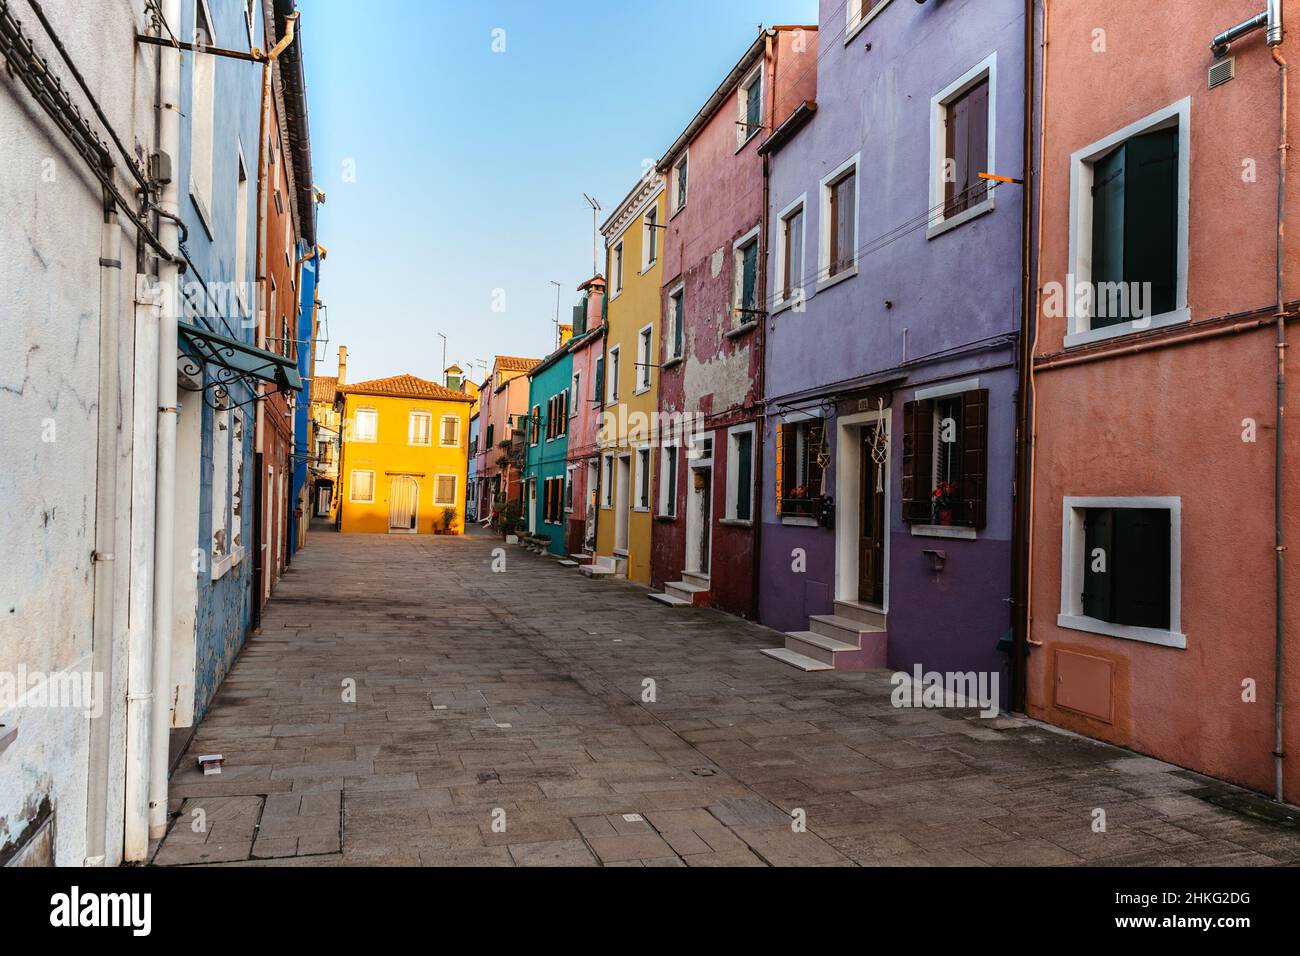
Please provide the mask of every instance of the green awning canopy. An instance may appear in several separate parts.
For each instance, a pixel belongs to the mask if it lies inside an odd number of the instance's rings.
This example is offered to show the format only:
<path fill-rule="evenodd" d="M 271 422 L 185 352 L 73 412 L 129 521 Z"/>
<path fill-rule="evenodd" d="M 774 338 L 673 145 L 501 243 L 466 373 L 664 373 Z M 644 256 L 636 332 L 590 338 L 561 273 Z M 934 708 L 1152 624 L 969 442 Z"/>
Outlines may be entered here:
<path fill-rule="evenodd" d="M 302 391 L 303 383 L 293 359 L 248 344 L 239 340 L 203 329 L 185 322 L 179 322 L 180 345 L 190 357 L 198 361 L 214 365 L 225 370 L 224 377 L 236 376 L 254 378 L 274 385 L 281 391 Z"/>

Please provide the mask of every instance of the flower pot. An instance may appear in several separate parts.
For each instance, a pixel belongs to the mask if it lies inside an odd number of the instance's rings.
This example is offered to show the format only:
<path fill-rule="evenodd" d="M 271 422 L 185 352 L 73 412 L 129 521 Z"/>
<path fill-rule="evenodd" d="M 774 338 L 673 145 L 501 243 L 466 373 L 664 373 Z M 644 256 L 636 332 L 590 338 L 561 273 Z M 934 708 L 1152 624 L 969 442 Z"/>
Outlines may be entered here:
<path fill-rule="evenodd" d="M 940 525 L 948 526 L 952 524 L 953 520 L 953 510 L 938 510 L 938 521 Z"/>

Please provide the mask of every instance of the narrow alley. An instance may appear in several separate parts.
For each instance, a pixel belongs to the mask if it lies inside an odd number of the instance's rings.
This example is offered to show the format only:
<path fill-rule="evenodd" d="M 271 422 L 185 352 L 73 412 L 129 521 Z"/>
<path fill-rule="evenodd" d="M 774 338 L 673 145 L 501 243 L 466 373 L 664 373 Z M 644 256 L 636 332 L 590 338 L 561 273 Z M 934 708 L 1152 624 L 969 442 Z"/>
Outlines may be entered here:
<path fill-rule="evenodd" d="M 760 654 L 774 633 L 713 609 L 667 609 L 636 584 L 588 579 L 546 557 L 503 546 L 497 537 L 344 535 L 315 531 L 298 555 L 181 759 L 171 784 L 173 821 L 153 860 L 157 864 L 436 865 L 1264 865 L 1300 862 L 1300 835 L 1221 806 L 1256 799 L 1210 778 L 1019 718 L 980 719 L 973 711 L 894 708 L 887 671 L 802 673 Z M 205 776 L 196 768 L 198 754 L 222 754 L 221 774 Z"/>

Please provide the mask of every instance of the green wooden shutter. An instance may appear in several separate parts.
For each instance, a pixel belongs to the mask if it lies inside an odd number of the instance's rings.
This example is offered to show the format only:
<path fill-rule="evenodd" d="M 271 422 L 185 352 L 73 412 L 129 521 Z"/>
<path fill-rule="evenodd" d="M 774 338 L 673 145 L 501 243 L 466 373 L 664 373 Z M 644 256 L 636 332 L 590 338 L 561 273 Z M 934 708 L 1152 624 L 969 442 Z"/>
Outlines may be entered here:
<path fill-rule="evenodd" d="M 928 524 L 932 519 L 933 439 L 933 400 L 926 399 L 905 403 L 901 491 L 903 521 Z"/>
<path fill-rule="evenodd" d="M 984 528 L 986 521 L 988 434 L 988 389 L 978 389 L 962 393 L 962 452 L 960 486 L 962 505 L 962 523 L 975 528 Z"/>
<path fill-rule="evenodd" d="M 1125 147 L 1121 146 L 1109 155 L 1093 164 L 1094 184 L 1092 188 L 1093 227 L 1092 234 L 1092 281 L 1095 289 L 1098 284 L 1125 281 L 1125 206 L 1127 155 Z M 1091 326 L 1097 328 L 1118 324 L 1124 319 L 1119 316 L 1102 316 L 1095 314 L 1099 311 L 1094 304 Z"/>
<path fill-rule="evenodd" d="M 1087 509 L 1084 518 L 1084 587 L 1082 597 L 1083 614 L 1105 621 L 1114 621 L 1112 586 L 1115 570 L 1114 544 L 1114 509 Z M 1104 564 L 1099 564 L 1099 558 L 1104 558 Z M 1099 567 L 1105 570 L 1094 570 Z"/>
<path fill-rule="evenodd" d="M 1170 626 L 1170 548 L 1171 514 L 1167 509 L 1129 509 L 1114 510 L 1112 597 L 1113 620 L 1119 623 L 1167 630 Z"/>
<path fill-rule="evenodd" d="M 1127 155 L 1124 232 L 1125 277 L 1128 282 L 1151 283 L 1150 315 L 1173 311 L 1176 307 L 1178 188 L 1178 129 L 1171 128 L 1139 136 L 1125 144 Z"/>
<path fill-rule="evenodd" d="M 742 432 L 737 435 L 736 452 L 738 457 L 737 468 L 736 517 L 739 520 L 752 520 L 752 483 L 753 435 L 749 432 Z"/>
<path fill-rule="evenodd" d="M 595 367 L 594 398 L 596 404 L 603 404 L 604 396 L 604 357 L 597 357 Z"/>

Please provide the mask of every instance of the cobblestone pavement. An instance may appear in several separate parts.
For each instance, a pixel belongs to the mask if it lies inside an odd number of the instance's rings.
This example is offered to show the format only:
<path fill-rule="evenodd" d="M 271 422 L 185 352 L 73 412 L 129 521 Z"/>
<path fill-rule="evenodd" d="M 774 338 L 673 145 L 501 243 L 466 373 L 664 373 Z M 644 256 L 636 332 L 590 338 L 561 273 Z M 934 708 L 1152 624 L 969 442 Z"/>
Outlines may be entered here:
<path fill-rule="evenodd" d="M 588 579 L 546 557 L 507 548 L 504 573 L 490 570 L 496 539 L 312 534 L 224 684 L 172 779 L 174 824 L 154 857 L 157 864 L 754 866 L 775 865 L 1273 864 L 1300 861 L 1300 834 L 1221 807 L 1206 797 L 1241 792 L 1166 764 L 1014 718 L 980 719 L 970 711 L 894 709 L 887 674 L 802 673 L 758 653 L 780 643 L 773 632 L 709 609 L 666 609 L 633 584 Z M 226 757 L 220 776 L 202 776 L 195 755 L 213 752 Z M 655 681 L 655 702 L 642 702 L 644 680 Z M 806 814 L 806 832 L 796 832 L 797 809 Z M 1093 831 L 1099 809 L 1105 813 L 1105 832 Z"/>

